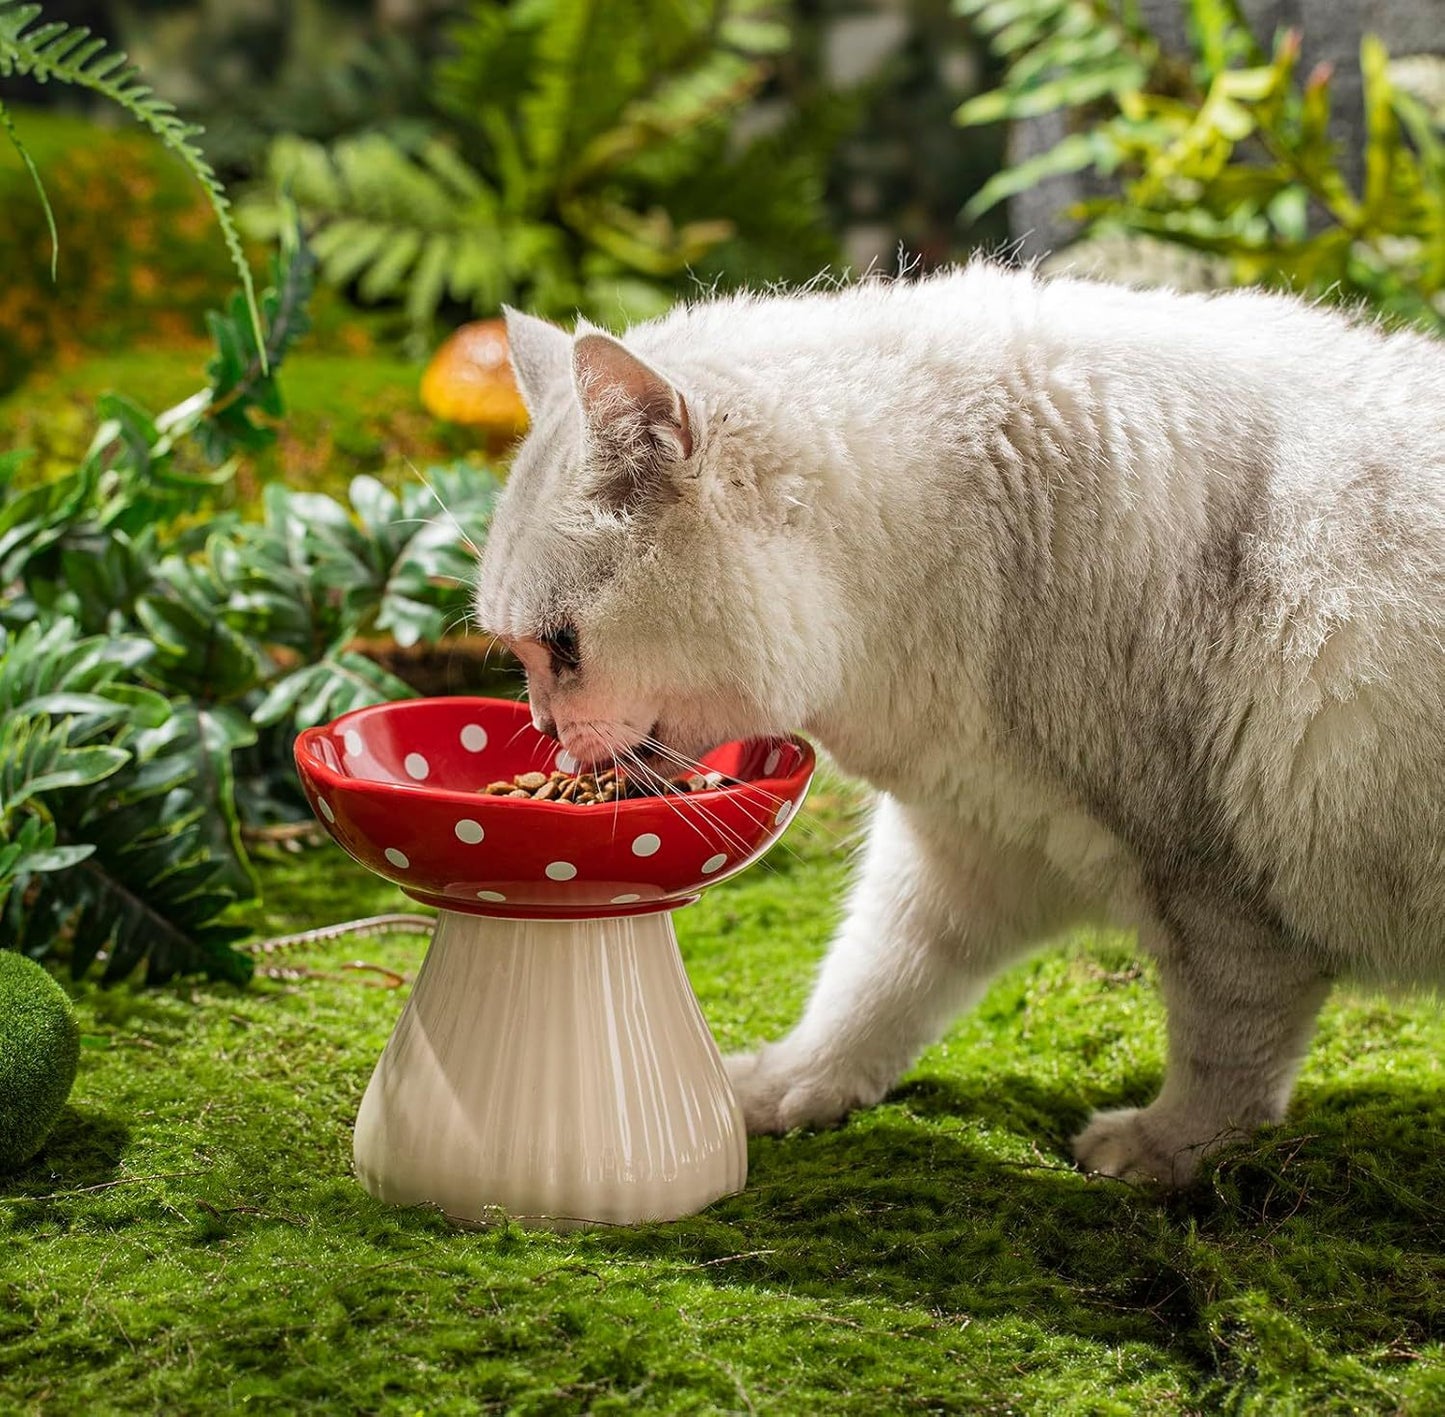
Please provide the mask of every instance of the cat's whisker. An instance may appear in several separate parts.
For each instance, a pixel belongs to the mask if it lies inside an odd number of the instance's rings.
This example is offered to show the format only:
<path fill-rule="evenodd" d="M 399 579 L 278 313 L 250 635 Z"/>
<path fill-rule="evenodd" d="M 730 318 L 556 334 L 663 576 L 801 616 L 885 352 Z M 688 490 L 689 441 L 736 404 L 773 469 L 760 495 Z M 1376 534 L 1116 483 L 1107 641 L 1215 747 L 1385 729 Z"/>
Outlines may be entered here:
<path fill-rule="evenodd" d="M 741 856 L 746 855 L 751 852 L 753 845 L 743 834 L 726 823 L 710 806 L 690 798 L 685 798 L 688 807 L 709 824 L 722 840 Z M 735 799 L 734 806 L 742 806 Z"/>
<path fill-rule="evenodd" d="M 715 772 L 699 760 L 688 757 L 677 750 L 648 735 L 642 740 L 644 745 L 690 772 L 703 777 L 712 776 Z M 768 791 L 749 779 L 731 777 L 725 774 L 720 774 L 726 783 L 745 784 L 758 796 L 770 800 L 774 806 L 781 806 L 786 799 Z"/>
<path fill-rule="evenodd" d="M 751 812 L 749 799 L 741 794 L 734 794 L 730 799 L 735 809 L 748 819 L 758 830 L 767 831 L 773 825 L 766 820 L 766 806 L 764 816 L 758 816 Z M 748 787 L 749 792 L 765 800 L 768 807 L 781 807 L 788 801 L 745 779 L 725 779 L 735 784 Z M 652 739 L 643 740 L 656 751 L 669 756 L 675 761 L 694 768 L 706 775 L 710 770 L 695 760 L 690 760 Z M 802 859 L 790 844 L 784 842 L 782 847 L 797 859 Z M 703 804 L 690 797 L 688 799 L 697 810 L 703 811 Z"/>
<path fill-rule="evenodd" d="M 699 818 L 707 823 L 735 849 L 744 851 L 749 845 L 745 838 L 726 823 L 713 808 L 690 793 L 677 793 L 676 798 L 680 810 L 691 811 Z"/>
<path fill-rule="evenodd" d="M 463 608 L 452 618 L 444 623 L 443 636 L 449 635 L 459 629 L 466 631 L 471 630 L 471 616 L 469 611 Z"/>
<path fill-rule="evenodd" d="M 460 542 L 475 558 L 480 556 L 480 550 L 471 539 L 453 514 L 445 505 L 436 489 L 426 476 L 418 469 L 408 457 L 406 464 L 409 470 L 426 488 L 433 498 L 441 512 L 447 519 L 455 531 Z"/>
<path fill-rule="evenodd" d="M 629 765 L 629 772 L 634 770 L 639 773 L 643 782 L 650 781 L 661 789 L 657 795 L 668 808 L 706 844 L 710 844 L 710 839 L 697 824 L 688 819 L 678 808 L 678 795 L 667 790 L 671 785 L 651 768 L 632 750 L 622 749 L 622 756 Z"/>
<path fill-rule="evenodd" d="M 493 654 L 500 650 L 506 652 L 502 642 L 497 636 L 491 635 L 484 655 L 483 668 L 484 672 L 490 669 Z M 523 680 L 523 694 L 526 692 L 525 674 L 514 668 L 514 672 L 520 673 Z M 478 633 L 485 633 L 478 624 Z"/>
<path fill-rule="evenodd" d="M 709 827 L 715 836 L 740 855 L 747 854 L 751 849 L 751 843 L 740 833 L 733 828 L 709 806 L 690 794 L 681 792 L 665 792 L 668 799 L 680 814 L 691 812 Z M 734 805 L 757 826 L 761 829 L 765 824 L 748 813 L 743 802 L 734 798 Z M 672 787 L 666 778 L 649 768 L 648 770 L 657 782 Z"/>
<path fill-rule="evenodd" d="M 622 753 L 642 780 L 658 788 L 658 796 L 705 841 L 718 841 L 740 855 L 747 855 L 752 849 L 752 842 L 730 825 L 711 807 L 690 794 L 676 790 L 670 780 L 629 749 L 622 749 Z M 641 742 L 686 769 L 707 772 L 706 766 L 673 750 L 646 734 Z M 612 721 L 591 720 L 581 725 L 605 740 L 626 736 L 625 726 Z M 760 831 L 765 832 L 772 826 L 765 818 L 755 815 L 747 799 L 736 794 L 730 798 L 731 805 Z M 783 843 L 783 847 L 796 859 L 801 859 L 790 845 Z M 785 800 L 755 789 L 780 804 Z M 608 749 L 615 766 L 618 760 L 618 752 Z M 689 811 L 698 821 L 688 820 Z"/>
<path fill-rule="evenodd" d="M 508 740 L 506 746 L 509 750 L 522 735 L 532 729 L 532 724 L 528 721 L 524 721 L 514 732 Z"/>
<path fill-rule="evenodd" d="M 685 794 L 677 792 L 669 781 L 634 753 L 629 752 L 628 757 L 645 781 L 649 781 L 658 788 L 657 795 L 669 809 L 707 844 L 712 844 L 715 838 L 709 836 L 697 823 L 688 818 L 686 808 L 689 800 Z M 724 830 L 720 825 L 714 824 L 715 834 L 722 835 Z"/>
<path fill-rule="evenodd" d="M 621 770 L 617 753 L 613 750 L 609 750 L 609 756 L 613 773 L 618 786 L 613 798 L 613 816 L 612 833 L 614 840 L 617 835 L 620 807 L 622 801 Z"/>
<path fill-rule="evenodd" d="M 681 766 L 686 770 L 704 776 L 710 775 L 711 771 L 704 764 L 672 750 L 649 736 L 642 741 L 653 751 Z M 748 811 L 746 800 L 736 794 L 731 800 L 736 808 L 760 829 L 765 827 L 765 822 Z M 714 819 L 716 814 L 690 794 L 678 794 L 699 814 Z M 725 779 L 729 784 L 752 786 L 741 779 Z M 754 788 L 765 798 L 774 795 Z M 781 803 L 783 799 L 774 797 L 774 802 Z M 742 839 L 738 837 L 738 843 L 743 845 Z"/>

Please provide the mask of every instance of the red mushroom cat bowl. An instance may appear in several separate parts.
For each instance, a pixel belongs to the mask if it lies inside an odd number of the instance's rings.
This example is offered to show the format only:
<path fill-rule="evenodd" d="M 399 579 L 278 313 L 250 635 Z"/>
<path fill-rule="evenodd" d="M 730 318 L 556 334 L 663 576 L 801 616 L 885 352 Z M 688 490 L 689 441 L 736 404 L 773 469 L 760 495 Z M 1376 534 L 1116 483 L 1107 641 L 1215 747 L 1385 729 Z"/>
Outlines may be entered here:
<path fill-rule="evenodd" d="M 692 793 L 588 805 L 482 795 L 487 785 L 530 772 L 576 769 L 558 743 L 534 730 L 527 707 L 516 701 L 460 697 L 401 701 L 364 708 L 299 735 L 294 755 L 311 807 L 350 856 L 420 902 L 449 911 L 516 918 L 561 919 L 640 914 L 677 908 L 695 899 L 703 888 L 748 866 L 773 844 L 805 797 L 815 765 L 813 748 L 797 737 L 738 741 L 717 748 L 701 760 L 705 773 L 722 777 L 718 786 Z"/>

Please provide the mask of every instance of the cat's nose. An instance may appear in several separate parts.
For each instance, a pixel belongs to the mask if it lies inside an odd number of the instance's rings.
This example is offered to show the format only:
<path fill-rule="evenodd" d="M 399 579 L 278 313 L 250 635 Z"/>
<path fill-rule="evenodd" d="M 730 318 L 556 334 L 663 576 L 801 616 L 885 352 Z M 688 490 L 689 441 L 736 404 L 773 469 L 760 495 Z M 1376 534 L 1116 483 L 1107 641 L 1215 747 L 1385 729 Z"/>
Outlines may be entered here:
<path fill-rule="evenodd" d="M 532 722 L 535 729 L 539 732 L 554 739 L 558 738 L 558 734 L 555 720 L 552 715 L 537 705 L 532 705 Z"/>

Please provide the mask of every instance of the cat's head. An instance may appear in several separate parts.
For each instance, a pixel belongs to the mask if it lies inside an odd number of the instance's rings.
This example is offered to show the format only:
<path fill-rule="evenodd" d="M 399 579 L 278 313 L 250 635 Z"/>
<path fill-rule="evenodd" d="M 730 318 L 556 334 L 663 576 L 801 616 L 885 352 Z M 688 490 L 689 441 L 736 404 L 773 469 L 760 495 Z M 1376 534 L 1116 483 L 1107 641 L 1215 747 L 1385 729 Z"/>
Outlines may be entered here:
<path fill-rule="evenodd" d="M 685 314 L 630 333 L 625 342 L 583 323 L 574 336 L 530 316 L 507 313 L 513 365 L 533 426 L 516 456 L 482 556 L 476 604 L 479 625 L 504 640 L 525 666 L 535 724 L 556 735 L 579 762 L 597 762 L 654 738 L 688 757 L 735 737 L 790 731 L 802 725 L 838 672 L 837 616 L 824 559 L 809 534 L 812 499 L 796 460 L 781 453 L 770 431 L 770 407 L 782 390 L 761 390 L 691 354 Z"/>

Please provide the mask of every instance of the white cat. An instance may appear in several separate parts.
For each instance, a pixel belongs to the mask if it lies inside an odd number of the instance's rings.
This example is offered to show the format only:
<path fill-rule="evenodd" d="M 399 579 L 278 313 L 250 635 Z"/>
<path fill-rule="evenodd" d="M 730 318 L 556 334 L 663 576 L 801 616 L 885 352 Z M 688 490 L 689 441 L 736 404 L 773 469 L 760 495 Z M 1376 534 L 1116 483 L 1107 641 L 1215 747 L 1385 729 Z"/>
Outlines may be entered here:
<path fill-rule="evenodd" d="M 1164 1089 L 1149 1107 L 1098 1114 L 1074 1144 L 1085 1168 L 1182 1184 L 1212 1146 L 1282 1115 L 1316 1015 L 1336 974 L 1433 982 L 1445 961 L 1445 346 L 1276 296 L 1142 293 L 979 265 L 917 283 L 872 282 L 839 291 L 716 300 L 676 310 L 617 339 L 583 325 L 575 337 L 525 315 L 509 315 L 514 364 L 535 428 L 520 450 L 482 560 L 480 622 L 507 639 L 526 666 L 535 719 L 585 762 L 655 737 L 689 755 L 729 738 L 801 728 L 880 794 L 852 901 L 800 1023 L 782 1040 L 728 1064 L 751 1130 L 829 1123 L 878 1100 L 1001 966 L 1085 920 L 1130 928 L 1157 959 L 1170 1018 Z"/>

